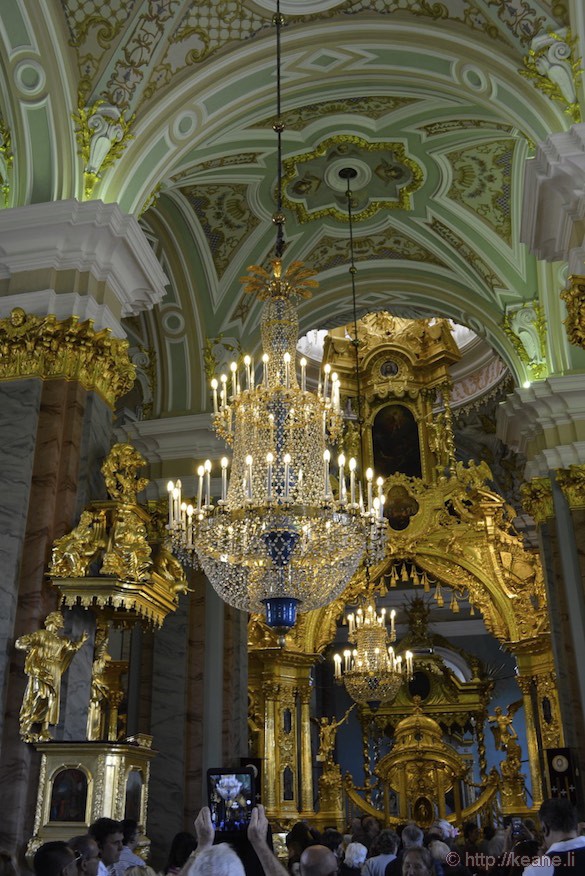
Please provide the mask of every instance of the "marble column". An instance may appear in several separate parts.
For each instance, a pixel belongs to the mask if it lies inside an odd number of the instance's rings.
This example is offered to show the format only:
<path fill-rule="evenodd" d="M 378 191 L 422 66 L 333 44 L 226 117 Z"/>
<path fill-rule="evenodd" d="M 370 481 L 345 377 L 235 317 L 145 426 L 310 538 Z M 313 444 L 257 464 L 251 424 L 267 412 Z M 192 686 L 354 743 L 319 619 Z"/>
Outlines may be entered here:
<path fill-rule="evenodd" d="M 7 656 L 12 646 L 17 608 L 18 581 L 22 551 L 26 532 L 27 510 L 29 505 L 42 384 L 41 380 L 17 380 L 12 382 L 0 383 L 0 570 L 0 600 L 3 608 L 0 614 L 0 702 L 6 702 L 9 661 Z M 4 710 L 0 708 L 0 748 L 3 740 Z"/>
<path fill-rule="evenodd" d="M 176 612 L 168 615 L 161 629 L 155 631 L 152 670 L 152 691 L 150 732 L 153 738 L 153 747 L 158 753 L 151 764 L 149 799 L 148 834 L 151 840 L 153 852 L 151 863 L 155 869 L 163 867 L 168 846 L 174 835 L 183 828 L 184 792 L 184 768 L 186 745 L 186 733 L 185 710 L 187 679 L 188 620 L 189 614 L 188 597 L 182 596 Z"/>
<path fill-rule="evenodd" d="M 57 607 L 57 595 L 46 580 L 45 575 L 53 540 L 74 524 L 77 493 L 78 474 L 87 392 L 79 384 L 62 380 L 50 380 L 41 382 L 27 510 L 26 527 L 17 578 L 15 582 L 18 609 L 11 636 L 12 641 L 26 633 L 41 628 L 46 615 Z M 32 828 L 39 764 L 37 753 L 20 740 L 18 716 L 26 684 L 23 655 L 13 650 L 6 692 L 5 732 L 0 759 L 0 784 L 3 789 L 5 815 L 0 826 L 0 844 L 12 849 L 23 842 Z"/>

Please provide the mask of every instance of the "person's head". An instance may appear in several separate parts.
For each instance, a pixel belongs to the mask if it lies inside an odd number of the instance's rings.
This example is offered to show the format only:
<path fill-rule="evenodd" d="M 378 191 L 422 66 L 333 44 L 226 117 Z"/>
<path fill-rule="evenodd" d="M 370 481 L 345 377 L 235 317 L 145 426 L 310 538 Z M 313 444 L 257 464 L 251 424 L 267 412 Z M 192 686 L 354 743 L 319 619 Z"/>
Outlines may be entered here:
<path fill-rule="evenodd" d="M 36 876 L 77 876 L 77 857 L 65 841 L 49 841 L 40 846 L 34 856 L 33 863 L 33 868 Z"/>
<path fill-rule="evenodd" d="M 137 822 L 133 819 L 122 819 L 121 826 L 123 837 L 123 845 L 130 847 L 132 851 L 136 847 L 139 833 Z"/>
<path fill-rule="evenodd" d="M 408 824 L 403 829 L 401 835 L 401 839 L 404 850 L 423 847 L 424 833 L 416 824 Z"/>
<path fill-rule="evenodd" d="M 64 619 L 62 613 L 57 611 L 49 613 L 46 618 L 44 624 L 45 628 L 49 630 L 56 631 L 60 630 L 64 628 Z"/>
<path fill-rule="evenodd" d="M 560 798 L 552 798 L 543 802 L 539 810 L 539 814 L 545 846 L 547 848 L 553 843 L 572 838 L 578 835 L 578 821 L 577 812 L 569 800 Z"/>
<path fill-rule="evenodd" d="M 371 856 L 376 855 L 384 855 L 395 854 L 399 843 L 399 837 L 393 830 L 387 829 L 383 829 L 374 840 L 374 844 L 370 849 Z"/>
<path fill-rule="evenodd" d="M 285 838 L 286 845 L 289 852 L 289 856 L 298 859 L 304 850 L 315 843 L 315 838 L 307 824 L 304 822 L 296 822 L 293 826 Z"/>
<path fill-rule="evenodd" d="M 494 827 L 491 825 L 487 825 L 483 827 L 483 836 L 484 840 L 489 841 L 494 837 L 496 832 Z"/>
<path fill-rule="evenodd" d="M 189 876 L 245 876 L 245 871 L 242 862 L 234 850 L 226 843 L 219 843 L 200 852 L 195 858 L 193 864 L 189 870 Z"/>
<path fill-rule="evenodd" d="M 343 836 L 336 828 L 326 828 L 321 835 L 321 844 L 331 850 L 339 858 L 343 856 Z"/>
<path fill-rule="evenodd" d="M 197 840 L 195 836 L 188 832 L 183 831 L 176 834 L 172 841 L 167 862 L 165 869 L 165 873 L 172 868 L 182 868 L 189 856 L 197 847 Z"/>
<path fill-rule="evenodd" d="M 101 859 L 106 867 L 108 867 L 118 862 L 123 845 L 123 835 L 121 823 L 107 817 L 103 817 L 90 825 L 88 832 L 97 842 L 100 852 Z"/>
<path fill-rule="evenodd" d="M 436 836 L 444 842 L 447 842 L 454 837 L 454 830 L 452 825 L 447 821 L 443 819 L 436 819 L 433 823 L 429 831 L 429 832 Z"/>
<path fill-rule="evenodd" d="M 479 829 L 476 823 L 472 822 L 465 822 L 463 829 L 463 833 L 465 842 L 470 843 L 476 843 L 478 839 L 479 835 Z"/>
<path fill-rule="evenodd" d="M 402 876 L 433 876 L 434 868 L 432 857 L 430 852 L 427 848 L 421 847 L 414 847 L 404 851 L 402 862 Z"/>
<path fill-rule="evenodd" d="M 450 851 L 450 848 L 447 844 L 440 840 L 435 840 L 430 841 L 428 848 L 431 854 L 432 859 L 441 863 L 445 862 L 446 858 Z"/>
<path fill-rule="evenodd" d="M 78 859 L 77 871 L 80 876 L 97 876 L 99 865 L 100 855 L 98 846 L 96 840 L 88 834 L 76 836 L 69 840 L 68 844 Z"/>
<path fill-rule="evenodd" d="M 378 821 L 374 816 L 367 815 L 362 818 L 362 828 L 365 835 L 370 839 L 372 839 L 379 834 L 380 830 L 380 825 Z"/>
<path fill-rule="evenodd" d="M 345 865 L 351 868 L 360 869 L 362 864 L 365 862 L 368 850 L 366 846 L 358 842 L 350 842 L 345 850 L 344 861 Z"/>
<path fill-rule="evenodd" d="M 300 872 L 301 876 L 336 876 L 338 869 L 338 862 L 336 857 L 330 849 L 320 844 L 315 844 L 306 848 L 301 855 L 300 860 Z"/>

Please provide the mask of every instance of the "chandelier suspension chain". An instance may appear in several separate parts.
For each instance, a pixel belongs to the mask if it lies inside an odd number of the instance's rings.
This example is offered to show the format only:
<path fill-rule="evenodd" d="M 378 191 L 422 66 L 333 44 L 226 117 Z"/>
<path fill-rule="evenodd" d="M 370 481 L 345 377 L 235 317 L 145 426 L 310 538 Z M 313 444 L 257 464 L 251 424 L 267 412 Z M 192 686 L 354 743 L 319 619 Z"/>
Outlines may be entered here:
<path fill-rule="evenodd" d="M 283 165 L 282 154 L 282 134 L 285 127 L 282 118 L 281 85 L 281 32 L 284 19 L 280 11 L 280 0 L 276 2 L 276 13 L 273 19 L 276 29 L 276 118 L 273 127 L 277 135 L 277 210 L 274 216 L 273 220 L 277 227 L 275 250 L 275 258 L 280 259 L 283 254 L 285 246 L 284 233 L 284 222 L 282 189 L 283 175 L 282 169 Z"/>

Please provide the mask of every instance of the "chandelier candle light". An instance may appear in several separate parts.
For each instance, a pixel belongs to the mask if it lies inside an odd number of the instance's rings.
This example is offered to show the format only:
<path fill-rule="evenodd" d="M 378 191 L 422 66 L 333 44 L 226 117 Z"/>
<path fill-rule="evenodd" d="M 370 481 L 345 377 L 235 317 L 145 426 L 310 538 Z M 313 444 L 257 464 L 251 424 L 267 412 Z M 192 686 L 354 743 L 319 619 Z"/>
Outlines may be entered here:
<path fill-rule="evenodd" d="M 343 682 L 349 694 L 356 703 L 369 705 L 373 708 L 382 703 L 392 702 L 404 680 L 411 680 L 413 676 L 413 653 L 406 650 L 404 661 L 401 655 L 397 654 L 391 644 L 396 641 L 395 622 L 395 610 L 390 611 L 390 632 L 387 627 L 386 611 L 383 607 L 378 615 L 373 601 L 347 616 L 349 641 L 357 646 L 353 650 L 347 648 L 342 655 L 334 654 L 334 670 L 335 680 L 339 683 Z"/>
<path fill-rule="evenodd" d="M 273 127 L 278 136 L 278 171 L 275 256 L 269 269 L 252 265 L 243 281 L 245 290 L 264 302 L 261 318 L 262 366 L 258 381 L 253 360 L 246 355 L 242 367 L 233 361 L 229 373 L 212 380 L 213 424 L 217 434 L 233 447 L 232 469 L 228 484 L 227 459 L 222 460 L 222 498 L 214 505 L 210 496 L 210 461 L 199 467 L 197 504 L 183 502 L 180 481 L 169 483 L 169 528 L 174 551 L 183 563 L 199 563 L 215 590 L 225 602 L 245 611 L 265 611 L 267 624 L 282 636 L 295 624 L 297 605 L 307 612 L 332 602 L 344 589 L 366 552 L 374 560 L 384 557 L 387 524 L 383 512 L 383 494 L 372 497 L 372 472 L 368 469 L 366 503 L 355 461 L 339 457 L 339 488 L 334 496 L 330 480 L 331 453 L 326 444 L 338 440 L 343 424 L 338 377 L 327 364 L 317 394 L 307 390 L 306 360 L 302 357 L 297 365 L 298 316 L 294 300 L 311 297 L 315 272 L 296 260 L 283 268 L 282 165 L 280 87 L 280 32 L 283 21 L 278 5 L 274 20 L 277 36 L 277 117 Z"/>

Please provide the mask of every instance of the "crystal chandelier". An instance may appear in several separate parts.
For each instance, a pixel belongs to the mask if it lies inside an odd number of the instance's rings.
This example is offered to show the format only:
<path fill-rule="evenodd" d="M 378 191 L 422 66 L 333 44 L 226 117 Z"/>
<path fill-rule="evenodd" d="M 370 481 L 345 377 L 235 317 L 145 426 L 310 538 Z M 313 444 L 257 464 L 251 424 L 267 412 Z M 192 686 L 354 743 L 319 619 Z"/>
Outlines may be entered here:
<path fill-rule="evenodd" d="M 404 661 L 391 645 L 396 639 L 394 609 L 390 614 L 390 632 L 387 627 L 385 608 L 378 615 L 373 598 L 354 613 L 350 613 L 347 617 L 349 627 L 348 636 L 349 643 L 355 643 L 356 648 L 344 650 L 343 655 L 334 654 L 335 681 L 343 683 L 350 697 L 358 704 L 369 704 L 372 708 L 379 704 L 392 702 L 404 680 L 411 680 L 413 675 L 413 653 L 406 650 Z"/>
<path fill-rule="evenodd" d="M 260 266 L 251 266 L 243 288 L 265 302 L 261 318 L 262 364 L 258 376 L 251 357 L 245 356 L 242 369 L 233 361 L 230 372 L 211 382 L 214 409 L 213 424 L 217 434 L 233 447 L 232 468 L 228 486 L 227 457 L 221 460 L 221 499 L 214 505 L 210 492 L 211 463 L 208 459 L 198 470 L 199 484 L 197 499 L 190 503 L 183 501 L 180 481 L 169 483 L 169 529 L 174 553 L 186 564 L 199 563 L 217 593 L 227 603 L 245 611 L 265 611 L 267 624 L 282 634 L 295 624 L 297 605 L 305 612 L 328 604 L 342 592 L 365 554 L 379 561 L 384 555 L 387 524 L 383 514 L 384 499 L 381 484 L 374 498 L 373 472 L 368 468 L 365 500 L 355 460 L 339 455 L 338 488 L 334 494 L 330 481 L 330 450 L 325 445 L 340 438 L 343 421 L 340 405 L 340 382 L 327 365 L 316 394 L 307 389 L 306 360 L 301 358 L 297 366 L 296 346 L 299 330 L 295 299 L 309 297 L 316 284 L 313 271 L 294 261 L 285 269 L 282 262 L 284 244 L 282 202 L 282 130 L 280 95 L 280 33 L 283 21 L 278 4 L 275 22 L 277 39 L 277 118 L 273 126 L 278 138 L 278 170 L 275 255 L 269 271 Z"/>

